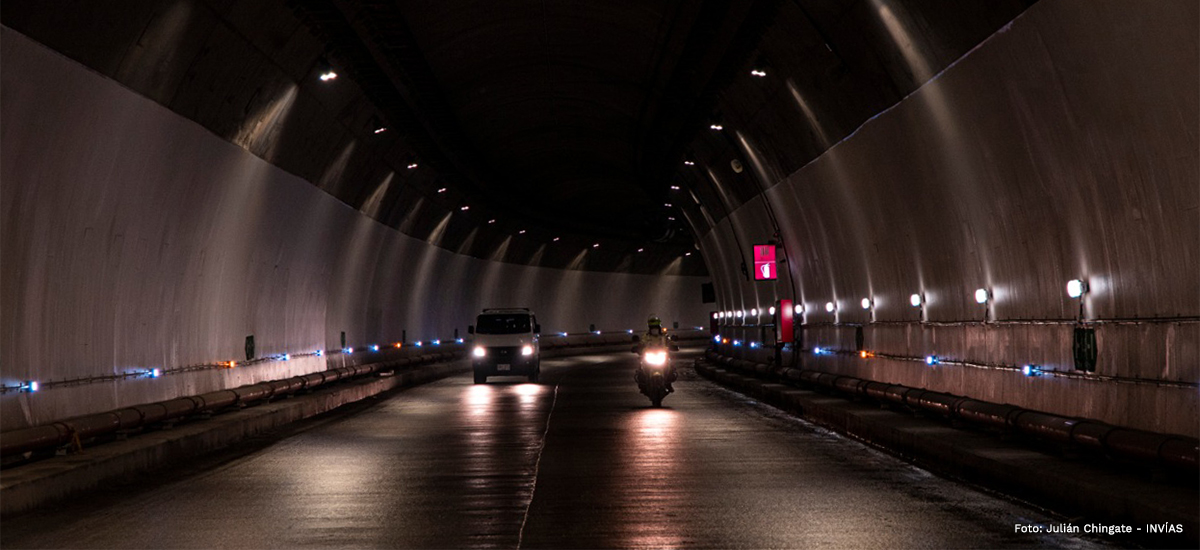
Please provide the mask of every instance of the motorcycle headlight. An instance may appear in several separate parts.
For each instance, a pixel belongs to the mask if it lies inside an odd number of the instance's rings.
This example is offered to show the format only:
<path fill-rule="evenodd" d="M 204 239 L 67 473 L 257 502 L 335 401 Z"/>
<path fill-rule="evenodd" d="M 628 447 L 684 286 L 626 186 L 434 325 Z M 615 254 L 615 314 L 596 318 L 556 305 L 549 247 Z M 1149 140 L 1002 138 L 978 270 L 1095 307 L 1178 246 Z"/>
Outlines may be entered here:
<path fill-rule="evenodd" d="M 646 363 L 652 366 L 661 366 L 665 364 L 667 359 L 667 353 L 662 351 L 657 352 L 647 352 L 645 355 L 645 359 Z"/>
<path fill-rule="evenodd" d="M 473 350 L 473 355 L 476 357 L 486 357 L 486 349 L 481 346 L 476 346 Z"/>
<path fill-rule="evenodd" d="M 524 345 L 521 350 L 521 354 L 524 356 L 529 356 L 533 354 L 533 347 L 530 345 Z"/>

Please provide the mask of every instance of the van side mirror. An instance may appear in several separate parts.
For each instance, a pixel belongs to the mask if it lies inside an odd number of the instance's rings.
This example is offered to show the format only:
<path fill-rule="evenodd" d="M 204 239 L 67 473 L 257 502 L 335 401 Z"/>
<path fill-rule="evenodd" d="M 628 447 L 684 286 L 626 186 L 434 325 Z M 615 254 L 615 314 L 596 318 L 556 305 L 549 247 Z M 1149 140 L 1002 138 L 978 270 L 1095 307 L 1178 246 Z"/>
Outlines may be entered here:
<path fill-rule="evenodd" d="M 534 332 L 535 334 L 539 334 L 541 333 L 541 329 L 540 324 L 535 324 L 534 327 Z"/>
<path fill-rule="evenodd" d="M 640 336 L 638 335 L 634 335 L 631 337 L 631 341 L 635 343 L 639 343 L 640 341 Z"/>
<path fill-rule="evenodd" d="M 473 325 L 469 325 L 467 329 L 468 334 L 474 334 L 475 332 L 475 328 Z"/>
<path fill-rule="evenodd" d="M 668 338 L 671 341 L 677 341 L 678 339 L 677 335 L 671 334 L 673 335 L 669 335 Z"/>

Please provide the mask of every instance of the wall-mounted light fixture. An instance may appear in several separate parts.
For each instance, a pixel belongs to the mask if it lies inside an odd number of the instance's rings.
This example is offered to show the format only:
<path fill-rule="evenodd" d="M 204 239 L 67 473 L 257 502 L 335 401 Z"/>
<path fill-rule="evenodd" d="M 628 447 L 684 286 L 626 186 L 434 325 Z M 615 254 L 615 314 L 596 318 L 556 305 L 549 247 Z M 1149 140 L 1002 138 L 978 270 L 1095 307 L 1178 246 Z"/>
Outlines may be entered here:
<path fill-rule="evenodd" d="M 1067 282 L 1066 287 L 1067 293 L 1070 298 L 1079 298 L 1089 290 L 1088 285 L 1085 281 L 1078 279 L 1074 279 Z"/>

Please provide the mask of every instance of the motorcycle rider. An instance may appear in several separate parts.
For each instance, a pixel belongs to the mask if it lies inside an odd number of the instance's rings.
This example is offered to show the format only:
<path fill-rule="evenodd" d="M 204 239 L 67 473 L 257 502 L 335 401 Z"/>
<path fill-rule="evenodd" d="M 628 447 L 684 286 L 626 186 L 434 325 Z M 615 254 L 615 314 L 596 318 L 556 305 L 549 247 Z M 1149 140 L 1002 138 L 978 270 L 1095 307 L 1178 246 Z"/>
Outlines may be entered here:
<path fill-rule="evenodd" d="M 670 349 L 670 342 L 659 318 L 652 314 L 648 319 L 648 328 L 646 333 L 639 338 L 639 355 L 644 354 L 647 348 L 655 348 Z M 673 393 L 672 382 L 678 378 L 672 362 L 665 374 L 664 379 L 668 393 Z M 643 378 L 643 368 L 640 363 L 635 375 L 635 379 L 641 387 Z"/>

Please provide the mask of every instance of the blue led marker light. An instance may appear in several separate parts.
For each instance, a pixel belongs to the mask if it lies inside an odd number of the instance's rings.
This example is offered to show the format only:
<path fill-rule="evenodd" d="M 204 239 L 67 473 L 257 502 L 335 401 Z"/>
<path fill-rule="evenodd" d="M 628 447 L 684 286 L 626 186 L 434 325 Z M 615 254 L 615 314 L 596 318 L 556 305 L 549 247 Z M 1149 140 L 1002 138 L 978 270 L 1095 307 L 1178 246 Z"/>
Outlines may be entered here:
<path fill-rule="evenodd" d="M 925 357 L 925 363 L 928 365 L 935 365 L 939 363 L 940 359 L 935 355 L 930 355 Z"/>

